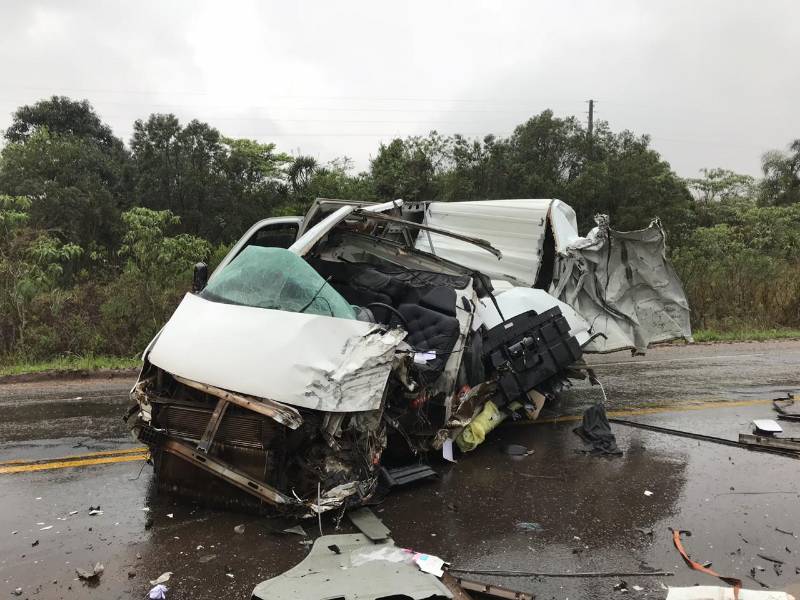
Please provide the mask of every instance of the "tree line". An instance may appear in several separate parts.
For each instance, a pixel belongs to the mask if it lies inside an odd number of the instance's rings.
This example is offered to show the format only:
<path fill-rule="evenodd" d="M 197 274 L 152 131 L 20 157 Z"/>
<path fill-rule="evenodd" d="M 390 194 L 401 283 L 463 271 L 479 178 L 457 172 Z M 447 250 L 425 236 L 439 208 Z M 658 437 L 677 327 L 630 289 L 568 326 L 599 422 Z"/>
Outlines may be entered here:
<path fill-rule="evenodd" d="M 576 117 L 558 118 L 547 110 L 518 125 L 508 138 L 488 135 L 481 139 L 434 133 L 381 143 L 365 172 L 355 172 L 346 157 L 322 164 L 310 156 L 292 156 L 278 150 L 275 144 L 227 137 L 211 125 L 195 120 L 182 124 L 173 114 L 155 114 L 136 122 L 127 145 L 99 117 L 88 101 L 55 96 L 17 109 L 5 133 L 0 158 L 0 361 L 43 359 L 68 353 L 131 356 L 144 347 L 189 287 L 191 265 L 199 260 L 217 261 L 254 221 L 272 215 L 303 214 L 315 197 L 372 200 L 402 199 L 451 201 L 502 198 L 556 197 L 575 208 L 582 233 L 592 227 L 595 213 L 609 213 L 613 228 L 627 230 L 644 227 L 657 215 L 668 233 L 669 252 L 683 280 L 693 312 L 695 328 L 797 327 L 800 317 L 800 138 L 784 151 L 771 151 L 762 158 L 763 177 L 757 179 L 722 169 L 703 170 L 698 178 L 681 179 L 651 146 L 649 137 L 628 131 L 613 132 L 605 122 L 595 126 L 591 136 Z"/>

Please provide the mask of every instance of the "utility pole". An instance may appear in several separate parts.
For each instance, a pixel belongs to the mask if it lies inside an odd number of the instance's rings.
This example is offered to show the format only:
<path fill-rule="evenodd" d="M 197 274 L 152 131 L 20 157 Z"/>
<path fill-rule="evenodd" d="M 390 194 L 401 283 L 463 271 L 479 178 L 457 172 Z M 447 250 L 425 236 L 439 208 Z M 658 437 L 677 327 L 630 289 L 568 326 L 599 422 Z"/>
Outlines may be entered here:
<path fill-rule="evenodd" d="M 593 133 L 593 127 L 594 99 L 587 100 L 589 104 L 588 119 L 588 136 L 591 140 Z"/>

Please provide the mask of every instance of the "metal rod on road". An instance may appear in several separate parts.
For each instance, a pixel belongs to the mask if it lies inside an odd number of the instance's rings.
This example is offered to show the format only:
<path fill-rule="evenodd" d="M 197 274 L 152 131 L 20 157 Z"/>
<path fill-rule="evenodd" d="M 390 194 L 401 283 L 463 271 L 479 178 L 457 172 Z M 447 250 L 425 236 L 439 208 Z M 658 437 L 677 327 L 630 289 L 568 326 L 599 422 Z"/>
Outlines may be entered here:
<path fill-rule="evenodd" d="M 769 447 L 759 447 L 734 440 L 690 432 L 651 425 L 623 419 L 613 418 L 609 418 L 608 422 L 641 429 L 704 441 L 718 444 L 763 452 L 778 454 L 794 458 L 800 458 L 800 454 L 796 452 L 792 451 Z"/>
<path fill-rule="evenodd" d="M 464 573 L 480 575 L 492 575 L 514 577 L 519 576 L 561 578 L 588 578 L 621 577 L 625 576 L 629 577 L 648 576 L 673 576 L 675 572 L 663 571 L 625 572 L 586 572 L 566 573 L 517 571 L 505 570 L 490 570 L 449 568 L 447 571 L 453 573 Z"/>

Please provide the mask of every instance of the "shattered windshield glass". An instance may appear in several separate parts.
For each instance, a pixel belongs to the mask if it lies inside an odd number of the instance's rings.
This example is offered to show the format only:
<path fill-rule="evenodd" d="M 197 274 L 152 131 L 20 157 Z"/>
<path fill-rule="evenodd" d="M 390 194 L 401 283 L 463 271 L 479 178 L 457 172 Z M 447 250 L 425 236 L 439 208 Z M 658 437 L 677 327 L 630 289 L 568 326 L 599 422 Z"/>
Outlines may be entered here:
<path fill-rule="evenodd" d="M 354 308 L 334 289 L 302 258 L 286 249 L 270 247 L 248 246 L 213 278 L 199 296 L 211 301 L 255 307 L 352 319 L 356 318 Z"/>

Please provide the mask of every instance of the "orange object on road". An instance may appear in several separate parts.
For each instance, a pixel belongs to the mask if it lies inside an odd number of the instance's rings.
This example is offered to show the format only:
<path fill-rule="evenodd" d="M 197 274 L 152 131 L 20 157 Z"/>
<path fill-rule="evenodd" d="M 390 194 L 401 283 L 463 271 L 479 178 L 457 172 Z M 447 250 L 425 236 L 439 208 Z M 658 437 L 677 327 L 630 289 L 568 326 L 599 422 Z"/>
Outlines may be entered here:
<path fill-rule="evenodd" d="M 675 530 L 670 528 L 673 534 L 673 541 L 675 546 L 688 566 L 695 570 L 711 575 L 734 587 L 734 598 L 738 599 L 740 590 L 742 586 L 742 581 L 737 578 L 723 576 L 717 573 L 713 570 L 694 561 L 689 557 L 684 548 L 681 541 L 681 535 L 685 534 L 690 537 L 691 532 L 687 530 Z"/>

